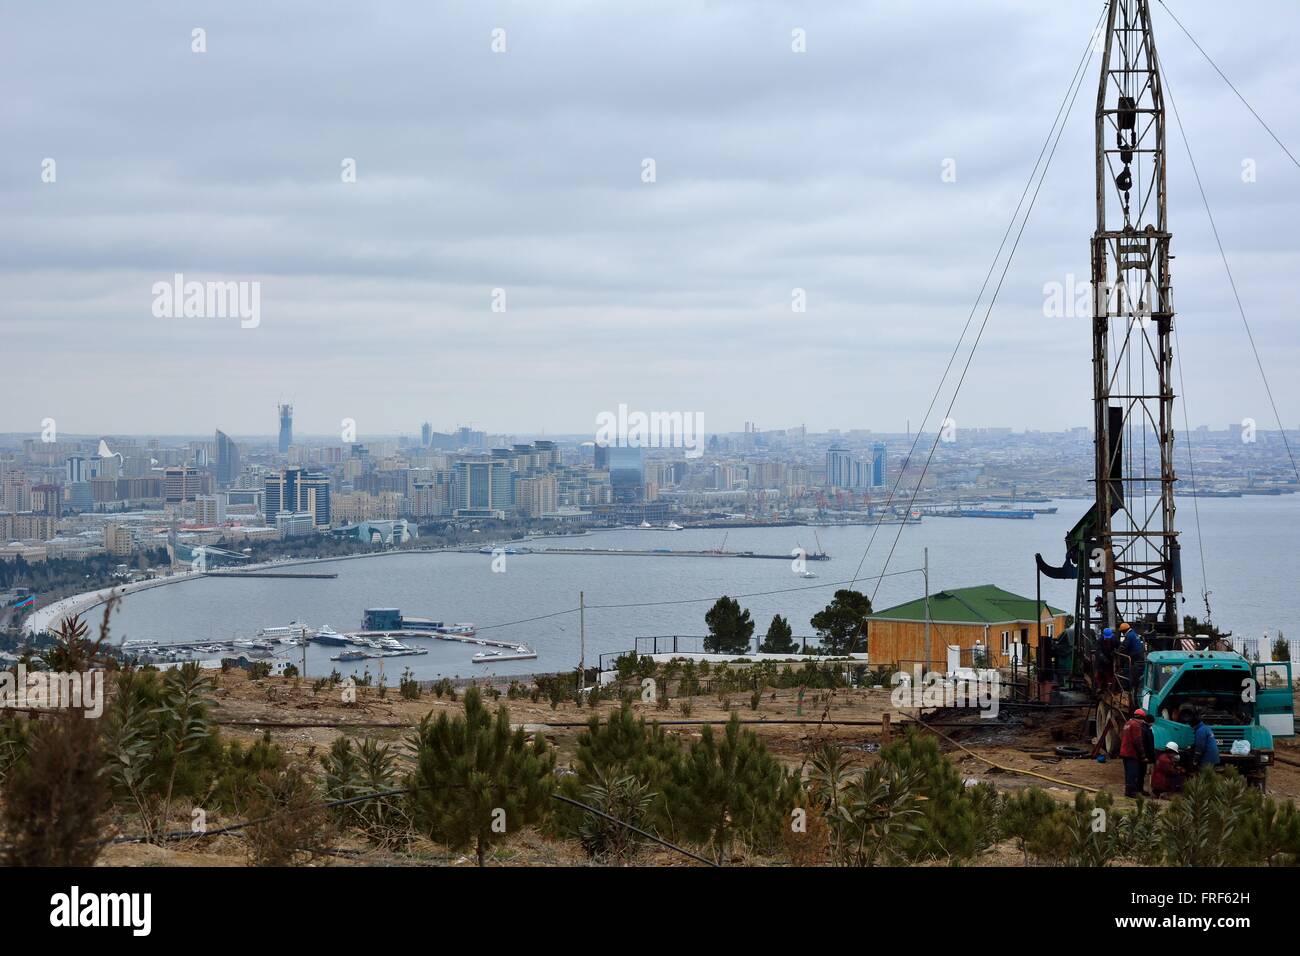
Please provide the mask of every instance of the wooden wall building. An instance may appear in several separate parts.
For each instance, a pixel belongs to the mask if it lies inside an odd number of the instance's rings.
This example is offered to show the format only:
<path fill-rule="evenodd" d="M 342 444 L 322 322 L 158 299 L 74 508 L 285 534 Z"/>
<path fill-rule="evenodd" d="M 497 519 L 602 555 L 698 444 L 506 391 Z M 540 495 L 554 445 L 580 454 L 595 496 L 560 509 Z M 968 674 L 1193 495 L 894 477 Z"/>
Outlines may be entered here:
<path fill-rule="evenodd" d="M 945 590 L 928 596 L 931 639 L 930 669 L 949 670 L 949 647 L 959 648 L 960 666 L 975 666 L 971 654 L 978 645 L 985 650 L 985 667 L 1009 667 L 1018 654 L 1022 662 L 1033 660 L 1038 636 L 1038 618 L 1035 599 L 1017 595 L 992 585 Z M 924 597 L 867 616 L 867 654 L 871 665 L 908 666 L 925 660 L 926 601 Z M 1042 634 L 1056 638 L 1067 625 L 1067 613 L 1044 602 L 1041 606 Z"/>

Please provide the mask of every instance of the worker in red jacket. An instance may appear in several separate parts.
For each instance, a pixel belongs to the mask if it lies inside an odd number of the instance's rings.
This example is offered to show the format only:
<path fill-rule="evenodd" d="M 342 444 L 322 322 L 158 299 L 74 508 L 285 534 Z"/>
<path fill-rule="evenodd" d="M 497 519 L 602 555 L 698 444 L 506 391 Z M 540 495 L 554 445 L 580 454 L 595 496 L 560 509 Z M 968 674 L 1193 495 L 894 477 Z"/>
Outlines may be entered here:
<path fill-rule="evenodd" d="M 1147 753 L 1144 740 L 1145 722 L 1145 713 L 1140 707 L 1124 725 L 1121 736 L 1120 755 L 1123 761 L 1125 777 L 1125 796 L 1132 797 L 1147 795 L 1143 788 Z"/>
<path fill-rule="evenodd" d="M 1168 794 L 1180 793 L 1182 789 L 1184 777 L 1179 761 L 1180 757 L 1179 747 L 1176 742 L 1171 741 L 1166 744 L 1166 748 L 1157 759 L 1152 774 L 1151 790 L 1154 796 L 1160 798 Z"/>

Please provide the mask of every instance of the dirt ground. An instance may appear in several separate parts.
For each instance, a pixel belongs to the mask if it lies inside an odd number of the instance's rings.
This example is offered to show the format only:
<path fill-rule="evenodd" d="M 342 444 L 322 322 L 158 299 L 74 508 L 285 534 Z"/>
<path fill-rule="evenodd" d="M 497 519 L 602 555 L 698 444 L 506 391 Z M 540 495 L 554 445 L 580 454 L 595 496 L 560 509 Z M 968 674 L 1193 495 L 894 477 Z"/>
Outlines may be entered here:
<path fill-rule="evenodd" d="M 267 731 L 284 750 L 315 762 L 339 735 L 370 736 L 404 747 L 409 729 L 430 712 L 462 713 L 462 703 L 426 693 L 417 700 L 405 700 L 391 687 L 382 699 L 375 688 L 358 688 L 356 704 L 344 704 L 339 687 L 313 693 L 311 681 L 288 678 L 249 679 L 242 670 L 217 675 L 214 715 L 225 737 L 251 743 Z M 925 718 L 941 734 L 940 743 L 967 780 L 987 782 L 1003 790 L 1037 786 L 1063 800 L 1072 799 L 1076 786 L 1108 790 L 1124 806 L 1122 765 L 1119 760 L 1067 759 L 1054 754 L 1060 744 L 1087 746 L 1084 709 L 1064 709 L 1015 715 L 1006 710 L 996 722 L 942 713 Z M 693 697 L 690 716 L 684 717 L 676 698 L 666 710 L 638 701 L 633 709 L 688 741 L 702 732 L 700 724 L 672 725 L 674 721 L 726 720 L 729 704 L 787 767 L 800 768 L 817 742 L 828 739 L 860 754 L 860 763 L 871 763 L 883 739 L 882 716 L 889 714 L 892 735 L 903 732 L 917 712 L 892 707 L 889 689 L 806 691 L 801 707 L 795 690 L 768 690 L 756 710 L 750 708 L 749 695 Z M 593 712 L 603 716 L 620 705 L 614 701 L 601 701 L 594 709 L 565 702 L 553 709 L 548 701 L 507 700 L 503 692 L 500 703 L 507 705 L 512 723 L 542 732 L 557 749 L 559 766 L 569 764 L 583 726 Z M 222 836 L 201 841 L 192 849 L 167 849 L 133 844 L 110 847 L 100 859 L 100 865 L 244 865 L 246 852 L 240 838 Z M 494 864 L 585 864 L 580 848 L 526 834 L 501 849 Z M 341 844 L 341 853 L 328 864 L 426 862 L 473 866 L 473 859 L 430 846 L 406 858 L 388 858 L 357 844 Z M 1300 801 L 1300 744 L 1291 739 L 1277 741 L 1277 756 L 1293 763 L 1276 763 L 1268 778 L 1272 795 Z M 980 865 L 1018 865 L 1020 855 L 996 847 Z M 685 861 L 666 852 L 662 859 L 654 853 L 645 862 L 679 865 Z M 780 724 L 781 720 L 810 721 L 804 724 Z"/>

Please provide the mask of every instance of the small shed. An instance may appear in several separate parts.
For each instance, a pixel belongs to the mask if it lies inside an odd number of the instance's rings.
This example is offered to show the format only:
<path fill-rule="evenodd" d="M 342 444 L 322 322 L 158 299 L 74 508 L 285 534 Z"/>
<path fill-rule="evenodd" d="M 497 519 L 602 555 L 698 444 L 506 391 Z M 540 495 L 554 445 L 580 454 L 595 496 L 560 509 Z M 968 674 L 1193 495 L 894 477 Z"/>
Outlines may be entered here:
<path fill-rule="evenodd" d="M 929 669 L 951 670 L 950 647 L 962 667 L 982 666 L 993 667 L 1010 666 L 1016 659 L 1024 663 L 1034 657 L 1040 619 L 1034 598 L 1020 596 L 991 584 L 940 591 L 928 597 L 931 644 Z M 867 619 L 868 652 L 871 665 L 901 666 L 925 660 L 927 601 L 924 597 L 870 614 Z M 1042 635 L 1056 638 L 1067 625 L 1067 613 L 1044 602 L 1041 606 Z"/>

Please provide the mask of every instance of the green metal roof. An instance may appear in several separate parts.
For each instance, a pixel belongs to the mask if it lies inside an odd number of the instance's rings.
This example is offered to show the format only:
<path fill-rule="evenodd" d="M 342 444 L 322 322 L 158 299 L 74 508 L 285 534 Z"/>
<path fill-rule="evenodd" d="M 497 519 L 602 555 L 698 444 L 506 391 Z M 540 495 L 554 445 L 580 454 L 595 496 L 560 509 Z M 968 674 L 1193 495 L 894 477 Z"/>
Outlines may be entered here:
<path fill-rule="evenodd" d="M 991 624 L 1037 620 L 1034 599 L 1020 596 L 993 585 L 983 585 L 972 587 L 947 590 L 929 595 L 930 620 L 952 623 Z M 921 598 L 894 607 L 878 611 L 868 616 L 868 620 L 926 621 L 926 599 Z M 1066 613 L 1044 602 L 1051 615 L 1056 616 Z"/>

